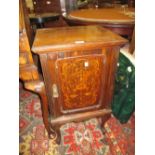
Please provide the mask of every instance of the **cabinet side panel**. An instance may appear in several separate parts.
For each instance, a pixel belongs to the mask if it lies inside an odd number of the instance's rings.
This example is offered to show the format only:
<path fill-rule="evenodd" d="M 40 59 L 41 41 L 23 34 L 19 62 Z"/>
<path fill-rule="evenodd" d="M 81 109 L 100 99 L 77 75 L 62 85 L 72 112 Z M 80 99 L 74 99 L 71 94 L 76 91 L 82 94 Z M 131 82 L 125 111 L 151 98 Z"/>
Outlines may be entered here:
<path fill-rule="evenodd" d="M 47 95 L 48 104 L 51 115 L 52 114 L 55 116 L 56 111 L 54 110 L 54 106 L 51 95 L 52 94 L 52 90 L 51 83 L 52 81 L 49 75 L 49 71 L 47 62 L 48 58 L 46 54 L 40 54 L 42 55 L 38 55 L 40 56 L 41 64 L 43 75 L 45 86 L 46 91 Z"/>
<path fill-rule="evenodd" d="M 105 88 L 106 90 L 105 98 L 104 103 L 106 106 L 106 108 L 111 108 L 111 104 L 113 96 L 114 86 L 115 75 L 116 73 L 117 65 L 119 53 L 120 48 L 118 47 L 110 47 L 112 48 L 107 48 L 106 52 L 105 52 L 107 60 L 106 62 L 107 68 L 106 84 Z"/>

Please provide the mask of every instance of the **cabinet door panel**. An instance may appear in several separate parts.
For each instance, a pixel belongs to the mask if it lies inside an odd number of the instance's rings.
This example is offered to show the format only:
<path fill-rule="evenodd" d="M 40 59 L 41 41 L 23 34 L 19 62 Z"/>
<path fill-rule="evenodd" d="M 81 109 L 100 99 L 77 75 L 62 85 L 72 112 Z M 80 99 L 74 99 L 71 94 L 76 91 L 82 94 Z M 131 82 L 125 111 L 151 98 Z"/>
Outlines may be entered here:
<path fill-rule="evenodd" d="M 74 57 L 69 58 L 59 59 L 56 61 L 57 71 L 58 76 L 56 77 L 59 77 L 58 82 L 59 86 L 59 90 L 61 98 L 60 97 L 61 112 L 78 111 L 81 109 L 85 108 L 89 108 L 91 109 L 95 107 L 93 106 L 99 106 L 101 105 L 100 101 L 101 101 L 103 96 L 102 90 L 104 83 L 103 75 L 105 74 L 105 69 L 103 63 L 105 63 L 105 59 L 104 55 L 100 55 L 94 54 L 96 55 L 90 56 L 91 55 Z"/>

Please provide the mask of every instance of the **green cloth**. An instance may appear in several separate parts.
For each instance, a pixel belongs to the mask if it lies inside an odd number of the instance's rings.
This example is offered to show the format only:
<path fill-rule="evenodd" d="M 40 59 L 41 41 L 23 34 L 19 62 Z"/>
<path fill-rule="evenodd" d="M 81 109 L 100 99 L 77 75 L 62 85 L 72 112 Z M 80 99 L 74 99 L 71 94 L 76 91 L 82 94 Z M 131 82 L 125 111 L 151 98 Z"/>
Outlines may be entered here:
<path fill-rule="evenodd" d="M 126 123 L 127 122 L 134 111 L 135 107 L 135 69 L 134 65 L 130 62 L 130 60 L 121 53 L 120 52 L 119 58 L 117 72 L 115 80 L 115 84 L 114 95 L 112 103 L 112 112 L 115 117 L 122 123 Z"/>

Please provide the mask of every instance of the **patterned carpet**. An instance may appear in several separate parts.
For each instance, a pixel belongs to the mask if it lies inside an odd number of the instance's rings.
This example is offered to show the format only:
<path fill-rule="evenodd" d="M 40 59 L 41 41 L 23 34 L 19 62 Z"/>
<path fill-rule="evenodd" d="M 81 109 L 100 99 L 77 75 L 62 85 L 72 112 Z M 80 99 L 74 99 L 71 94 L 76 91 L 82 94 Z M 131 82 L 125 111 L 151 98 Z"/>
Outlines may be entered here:
<path fill-rule="evenodd" d="M 95 119 L 88 120 L 84 122 L 77 123 L 71 123 L 63 125 L 60 129 L 61 131 L 61 145 L 57 145 L 55 141 L 48 138 L 47 133 L 43 124 L 42 117 L 40 101 L 37 95 L 23 89 L 21 82 L 20 84 L 20 115 L 20 123 L 19 121 L 20 132 L 19 143 L 20 141 L 19 150 L 20 150 L 19 154 L 22 155 L 135 155 L 135 141 L 134 137 L 135 131 L 134 132 L 135 122 L 135 118 L 133 114 L 128 122 L 124 124 L 120 124 L 120 122 L 113 116 L 107 121 L 104 127 L 104 132 L 103 129 L 100 125 L 99 120 L 94 118 Z"/>

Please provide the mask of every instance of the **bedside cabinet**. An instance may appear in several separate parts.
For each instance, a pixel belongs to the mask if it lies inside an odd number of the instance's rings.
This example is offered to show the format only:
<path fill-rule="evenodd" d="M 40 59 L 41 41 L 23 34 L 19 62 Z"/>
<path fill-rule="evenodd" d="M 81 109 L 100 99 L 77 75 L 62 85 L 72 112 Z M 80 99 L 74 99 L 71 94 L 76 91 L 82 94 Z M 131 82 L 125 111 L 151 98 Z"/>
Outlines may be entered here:
<path fill-rule="evenodd" d="M 106 29 L 99 26 L 79 26 L 75 27 L 67 27 L 57 28 L 41 29 L 37 30 L 35 38 L 32 49 L 33 52 L 39 55 L 40 58 L 43 75 L 44 80 L 39 82 L 34 85 L 34 91 L 39 92 L 42 96 L 42 101 L 43 105 L 48 105 L 48 110 L 43 111 L 44 121 L 47 128 L 50 133 L 57 133 L 59 140 L 59 129 L 60 125 L 73 121 L 80 121 L 94 117 L 101 117 L 104 122 L 111 112 L 111 103 L 113 95 L 115 73 L 116 71 L 119 52 L 120 46 L 126 43 L 128 41 L 123 38 Z M 48 116 L 45 113 L 45 112 L 49 111 Z"/>

